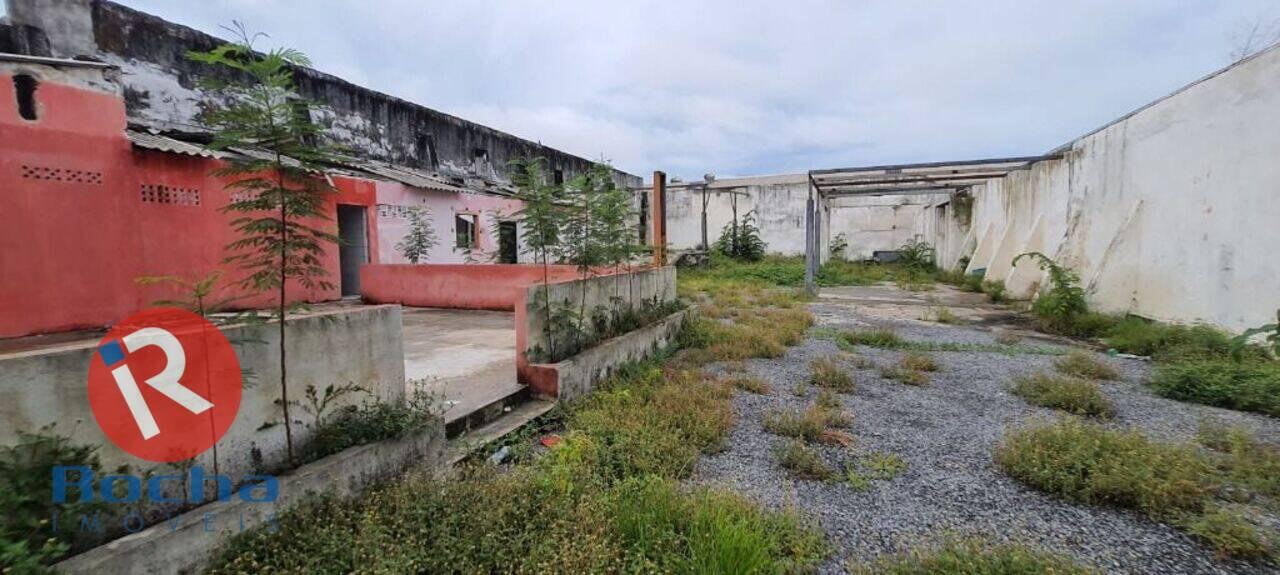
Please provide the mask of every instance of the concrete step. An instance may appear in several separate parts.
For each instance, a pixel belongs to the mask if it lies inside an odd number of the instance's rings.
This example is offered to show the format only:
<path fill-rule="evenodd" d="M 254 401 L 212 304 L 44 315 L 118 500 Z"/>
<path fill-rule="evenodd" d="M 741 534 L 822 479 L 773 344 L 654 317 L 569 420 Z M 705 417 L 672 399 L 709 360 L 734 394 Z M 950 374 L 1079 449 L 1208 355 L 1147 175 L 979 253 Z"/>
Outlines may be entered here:
<path fill-rule="evenodd" d="M 556 401 L 541 399 L 529 399 L 485 424 L 470 429 L 465 433 L 451 436 L 446 447 L 445 460 L 448 466 L 454 466 L 472 453 L 517 430 L 555 407 Z"/>
<path fill-rule="evenodd" d="M 500 418 L 531 399 L 531 395 L 528 387 L 521 385 L 513 385 L 499 393 L 472 403 L 465 412 L 457 409 L 451 409 L 445 416 L 446 437 L 452 438 L 471 430 L 478 429 Z"/>

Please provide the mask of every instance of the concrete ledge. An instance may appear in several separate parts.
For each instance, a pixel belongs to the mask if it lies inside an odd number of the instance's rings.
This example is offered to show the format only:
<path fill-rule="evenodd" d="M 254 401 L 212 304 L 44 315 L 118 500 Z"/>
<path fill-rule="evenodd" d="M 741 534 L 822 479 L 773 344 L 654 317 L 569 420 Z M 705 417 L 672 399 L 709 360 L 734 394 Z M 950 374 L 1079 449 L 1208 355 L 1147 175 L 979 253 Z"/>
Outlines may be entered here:
<path fill-rule="evenodd" d="M 354 447 L 301 467 L 278 477 L 280 486 L 278 499 L 270 503 L 245 503 L 235 496 L 230 500 L 203 505 L 165 522 L 92 549 L 54 565 L 57 572 L 95 574 L 171 574 L 200 571 L 211 560 L 218 546 L 237 533 L 273 520 L 280 513 L 314 494 L 326 493 L 346 497 L 359 493 L 375 482 L 396 475 L 412 465 L 435 470 L 443 465 L 445 445 L 442 422 L 432 428 L 407 437 Z"/>
<path fill-rule="evenodd" d="M 641 360 L 666 347 L 672 342 L 683 326 L 692 309 L 685 309 L 670 315 L 652 324 L 605 341 L 585 350 L 570 358 L 556 364 L 533 364 L 529 366 L 532 379 L 530 386 L 539 395 L 555 397 L 562 401 L 568 401 L 587 395 L 597 383 L 609 377 L 618 366 L 631 362 Z"/>

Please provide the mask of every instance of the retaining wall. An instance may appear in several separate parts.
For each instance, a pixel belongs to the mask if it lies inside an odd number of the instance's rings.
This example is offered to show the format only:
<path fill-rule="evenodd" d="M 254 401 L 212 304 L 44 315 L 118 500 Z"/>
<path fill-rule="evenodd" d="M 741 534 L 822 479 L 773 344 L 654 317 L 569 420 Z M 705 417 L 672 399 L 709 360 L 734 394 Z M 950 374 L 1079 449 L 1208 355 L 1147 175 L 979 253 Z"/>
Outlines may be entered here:
<path fill-rule="evenodd" d="M 313 313 L 287 320 L 288 375 L 291 399 L 300 400 L 307 385 L 323 386 L 356 382 L 371 392 L 369 396 L 347 396 L 338 404 L 357 403 L 370 396 L 380 401 L 401 401 L 405 394 L 401 312 L 399 306 L 375 306 Z M 56 424 L 53 432 L 70 437 L 75 443 L 98 446 L 104 470 L 127 464 L 139 472 L 163 466 L 133 458 L 108 441 L 95 420 L 87 396 L 87 375 L 98 341 L 93 339 L 0 356 L 0 431 L 0 444 L 16 444 L 19 431 L 34 432 L 49 424 Z M 216 448 L 199 455 L 194 462 L 213 472 L 215 461 L 219 472 L 238 480 L 244 475 L 280 467 L 286 459 L 284 434 L 279 405 L 279 332 L 275 321 L 261 324 L 225 326 L 222 331 L 234 345 L 241 367 L 250 371 L 254 379 L 245 386 L 236 420 Z M 293 407 L 295 448 L 305 444 L 311 433 L 311 416 L 299 407 Z"/>

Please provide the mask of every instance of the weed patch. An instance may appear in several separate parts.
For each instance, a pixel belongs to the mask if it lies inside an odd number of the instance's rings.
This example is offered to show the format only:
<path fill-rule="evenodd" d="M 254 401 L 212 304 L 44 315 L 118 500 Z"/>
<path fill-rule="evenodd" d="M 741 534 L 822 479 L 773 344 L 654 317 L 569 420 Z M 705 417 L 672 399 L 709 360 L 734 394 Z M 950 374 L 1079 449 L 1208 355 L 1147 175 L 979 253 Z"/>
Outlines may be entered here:
<path fill-rule="evenodd" d="M 1254 542 L 1266 542 L 1269 536 L 1243 518 L 1226 516 L 1218 500 L 1223 479 L 1212 458 L 1191 444 L 1168 444 L 1152 442 L 1136 431 L 1116 431 L 1074 419 L 1042 424 L 1010 432 L 997 449 L 995 459 L 998 466 L 1013 478 L 1049 493 L 1083 503 L 1115 506 L 1135 509 L 1158 521 L 1164 521 L 1187 530 L 1214 546 L 1220 554 L 1247 558 L 1256 556 Z"/>
<path fill-rule="evenodd" d="M 776 455 L 779 465 L 787 471 L 793 478 L 805 480 L 830 481 L 836 476 L 836 472 L 827 464 L 823 460 L 817 450 L 798 440 L 791 440 L 776 448 Z"/>
<path fill-rule="evenodd" d="M 926 372 L 934 372 L 939 371 L 940 367 L 932 356 L 919 352 L 909 352 L 902 357 L 899 364 L 903 369 Z"/>
<path fill-rule="evenodd" d="M 899 365 L 882 368 L 880 374 L 883 378 L 894 380 L 904 384 L 920 387 L 928 385 L 929 381 L 928 375 L 924 372 L 905 368 Z"/>
<path fill-rule="evenodd" d="M 1064 357 L 1055 360 L 1054 366 L 1061 373 L 1071 376 L 1095 380 L 1117 380 L 1121 377 L 1116 369 L 1093 354 L 1082 350 L 1073 350 Z"/>
<path fill-rule="evenodd" d="M 1158 366 L 1150 382 L 1151 388 L 1163 397 L 1244 411 L 1252 411 L 1280 417 L 1280 362 L 1260 361 L 1205 360 L 1201 361 L 1188 361 Z"/>
<path fill-rule="evenodd" d="M 851 375 L 836 361 L 829 357 L 814 359 L 810 364 L 810 383 L 818 387 L 842 393 L 849 393 L 855 390 L 855 384 Z"/>
<path fill-rule="evenodd" d="M 1018 575 L 1042 574 L 1065 575 L 1088 575 L 1096 572 L 1063 555 L 1053 554 L 1017 544 L 993 544 L 975 540 L 949 542 L 940 548 L 919 550 L 883 560 L 871 566 L 850 565 L 848 571 L 858 575 Z"/>
<path fill-rule="evenodd" d="M 1077 415 L 1108 418 L 1113 414 L 1112 404 L 1103 394 L 1097 384 L 1090 381 L 1041 373 L 1030 376 L 1015 378 L 1012 392 L 1032 404 L 1060 410 Z"/>
<path fill-rule="evenodd" d="M 751 393 L 759 395 L 768 395 L 772 393 L 772 388 L 768 382 L 761 378 L 753 376 L 741 375 L 735 375 L 724 379 L 725 383 L 735 388 Z"/>

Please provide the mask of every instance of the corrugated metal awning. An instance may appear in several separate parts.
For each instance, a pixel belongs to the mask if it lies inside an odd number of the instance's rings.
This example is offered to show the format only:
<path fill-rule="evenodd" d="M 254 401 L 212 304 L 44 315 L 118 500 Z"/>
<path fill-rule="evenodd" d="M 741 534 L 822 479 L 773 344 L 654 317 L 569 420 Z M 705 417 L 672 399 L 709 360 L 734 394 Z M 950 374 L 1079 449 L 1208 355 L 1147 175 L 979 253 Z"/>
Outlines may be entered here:
<path fill-rule="evenodd" d="M 202 157 L 217 158 L 227 157 L 224 154 L 210 150 L 202 146 L 186 142 L 152 131 L 146 131 L 134 129 L 126 129 L 126 136 L 134 146 L 145 149 Z"/>

